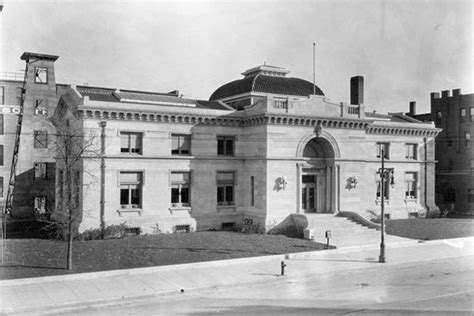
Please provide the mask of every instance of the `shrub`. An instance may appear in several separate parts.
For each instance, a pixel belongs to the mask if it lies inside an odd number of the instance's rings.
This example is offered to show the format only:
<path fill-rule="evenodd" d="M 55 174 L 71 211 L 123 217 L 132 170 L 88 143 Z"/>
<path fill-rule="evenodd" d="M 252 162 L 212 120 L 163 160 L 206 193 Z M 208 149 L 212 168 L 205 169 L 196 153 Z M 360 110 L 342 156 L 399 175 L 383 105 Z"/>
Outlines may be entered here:
<path fill-rule="evenodd" d="M 120 224 L 115 224 L 106 226 L 104 230 L 104 234 L 103 239 L 119 238 L 123 238 L 127 236 L 136 235 L 140 234 L 140 229 L 135 227 L 128 227 L 125 222 Z M 89 229 L 83 232 L 77 236 L 77 239 L 84 240 L 95 240 L 102 239 L 102 232 L 101 228 L 92 228 L 94 229 Z"/>
<path fill-rule="evenodd" d="M 53 222 L 55 221 L 48 223 L 40 228 L 38 232 L 39 232 L 39 238 L 45 239 L 62 240 L 66 240 L 68 235 L 68 229 L 67 225 L 59 222 Z"/>
<path fill-rule="evenodd" d="M 369 215 L 369 219 L 371 222 L 380 224 L 381 222 L 381 214 L 373 210 L 368 209 L 367 212 Z"/>
<path fill-rule="evenodd" d="M 152 234 L 161 234 L 162 232 L 160 228 L 158 223 L 155 223 L 155 227 L 154 225 L 153 228 Z"/>
<path fill-rule="evenodd" d="M 426 215 L 426 218 L 431 218 L 431 219 L 435 218 L 439 218 L 440 216 L 440 211 L 439 209 L 435 209 L 433 210 L 429 210 Z"/>
<path fill-rule="evenodd" d="M 264 234 L 265 232 L 265 228 L 260 225 L 260 223 L 256 223 L 256 224 L 253 223 L 253 219 L 246 217 L 242 220 L 242 224 L 240 226 L 240 231 L 241 233 L 252 234 Z"/>

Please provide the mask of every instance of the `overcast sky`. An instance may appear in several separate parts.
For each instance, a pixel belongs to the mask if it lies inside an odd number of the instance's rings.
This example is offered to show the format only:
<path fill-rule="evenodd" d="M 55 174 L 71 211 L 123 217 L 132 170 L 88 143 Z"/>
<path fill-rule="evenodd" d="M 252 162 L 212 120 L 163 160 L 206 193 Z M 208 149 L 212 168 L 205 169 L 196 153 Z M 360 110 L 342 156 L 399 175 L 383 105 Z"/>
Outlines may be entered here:
<path fill-rule="evenodd" d="M 316 41 L 316 83 L 331 100 L 349 102 L 349 81 L 351 76 L 360 75 L 365 76 L 365 101 L 368 110 L 386 111 L 408 111 L 408 101 L 415 100 L 418 104 L 418 112 L 429 111 L 429 92 L 461 88 L 463 93 L 473 93 L 473 2 L 469 0 L 365 1 L 324 1 L 320 0 L 304 1 L 106 1 L 43 1 L 5 0 L 2 15 L 2 71 L 21 72 L 24 66 L 18 57 L 25 51 L 60 55 L 55 67 L 57 82 L 142 90 L 166 92 L 177 89 L 188 98 L 208 99 L 215 89 L 229 81 L 242 78 L 240 72 L 263 63 L 284 67 L 292 72 L 288 75 L 312 81 L 312 43 Z"/>

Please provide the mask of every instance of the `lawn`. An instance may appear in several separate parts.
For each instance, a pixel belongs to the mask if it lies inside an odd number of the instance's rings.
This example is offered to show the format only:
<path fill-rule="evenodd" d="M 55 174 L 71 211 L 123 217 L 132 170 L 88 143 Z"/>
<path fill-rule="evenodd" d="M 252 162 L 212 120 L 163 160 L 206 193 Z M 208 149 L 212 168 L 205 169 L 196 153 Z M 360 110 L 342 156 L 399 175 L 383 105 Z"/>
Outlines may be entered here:
<path fill-rule="evenodd" d="M 290 253 L 325 249 L 325 245 L 302 239 L 289 238 L 281 235 L 244 234 L 231 232 L 195 232 L 189 233 L 146 235 L 115 239 L 84 241 L 74 241 L 73 252 L 73 271 L 65 270 L 66 242 L 43 239 L 6 239 L 5 260 L 4 265 L 0 267 L 0 279 L 8 279 L 34 277 L 64 274 L 124 269 L 216 260 Z M 451 219 L 420 219 L 390 220 L 386 221 L 386 232 L 392 235 L 423 240 L 431 240 L 474 236 L 474 219 Z"/>
<path fill-rule="evenodd" d="M 415 239 L 424 240 L 433 240 L 455 238 L 474 236 L 474 219 L 468 219 L 440 218 L 438 219 L 412 219 L 390 220 L 386 220 L 386 231 L 388 234 Z"/>
<path fill-rule="evenodd" d="M 0 279 L 26 278 L 61 274 L 99 271 L 145 267 L 204 261 L 281 254 L 297 252 L 320 250 L 326 246 L 307 240 L 290 238 L 280 235 L 271 235 L 245 234 L 229 232 L 195 232 L 189 233 L 147 235 L 130 237 L 122 239 L 115 239 L 84 241 L 74 241 L 73 252 L 73 270 L 69 271 L 65 270 L 66 242 L 41 239 L 6 239 L 5 264 L 0 269 Z"/>

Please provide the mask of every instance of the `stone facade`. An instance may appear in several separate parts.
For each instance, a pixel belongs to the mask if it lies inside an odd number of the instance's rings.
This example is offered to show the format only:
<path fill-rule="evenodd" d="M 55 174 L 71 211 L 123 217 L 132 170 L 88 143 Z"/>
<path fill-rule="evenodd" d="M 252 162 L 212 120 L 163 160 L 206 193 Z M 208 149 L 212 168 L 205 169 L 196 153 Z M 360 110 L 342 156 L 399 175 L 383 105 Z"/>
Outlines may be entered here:
<path fill-rule="evenodd" d="M 388 186 L 385 209 L 390 218 L 405 218 L 436 210 L 434 191 L 435 167 L 434 139 L 439 131 L 432 123 L 424 123 L 399 113 L 384 115 L 365 112 L 363 101 L 363 77 L 354 77 L 351 104 L 331 101 L 319 88 L 302 79 L 287 78 L 288 70 L 266 65 L 253 68 L 243 73 L 246 77 L 218 88 L 208 101 L 181 98 L 177 92 L 160 93 L 56 84 L 54 73 L 55 56 L 26 53 L 22 57 L 28 65 L 24 90 L 22 80 L 3 80 L 3 131 L 0 140 L 4 147 L 2 174 L 5 199 L 21 93 L 24 91 L 24 116 L 14 200 L 14 217 L 26 217 L 36 214 L 35 198 L 44 197 L 46 211 L 54 211 L 57 216 L 65 211 L 65 199 L 80 213 L 80 230 L 124 222 L 133 227 L 140 227 L 144 232 L 219 229 L 228 229 L 240 224 L 245 217 L 270 229 L 292 213 L 337 213 L 343 211 L 355 212 L 367 218 L 375 216 L 380 212 L 380 196 L 378 171 L 380 167 L 379 146 L 388 145 L 387 167 L 394 169 L 394 183 Z M 65 162 L 58 158 L 56 134 L 61 136 L 67 122 L 67 128 L 81 131 L 85 136 L 80 140 L 92 143 L 67 176 Z M 35 131 L 46 131 L 48 140 L 46 148 L 35 147 Z M 46 164 L 45 178 L 36 178 L 38 164 Z M 46 69 L 40 74 L 45 82 L 37 82 L 37 68 Z"/>
<path fill-rule="evenodd" d="M 387 183 L 385 212 L 391 218 L 404 218 L 423 215 L 437 209 L 434 199 L 434 140 L 439 130 L 431 123 L 424 123 L 399 113 L 385 115 L 365 113 L 363 104 L 334 103 L 323 95 L 296 96 L 248 90 L 248 99 L 257 100 L 243 109 L 235 109 L 220 100 L 204 103 L 175 96 L 132 91 L 95 88 L 72 87 L 68 94 L 62 97 L 56 111 L 56 121 L 63 121 L 67 116 L 75 121 L 74 126 L 80 126 L 94 142 L 94 150 L 83 157 L 80 165 L 81 179 L 80 206 L 83 211 L 80 230 L 124 222 L 133 227 L 140 227 L 144 232 L 189 230 L 224 229 L 240 224 L 243 218 L 249 218 L 269 229 L 293 213 L 337 213 L 342 211 L 355 212 L 367 218 L 375 216 L 380 212 L 379 170 L 381 159 L 378 155 L 380 146 L 387 146 L 385 166 L 394 169 L 393 183 Z M 180 137 L 186 142 L 186 146 L 179 147 Z"/>

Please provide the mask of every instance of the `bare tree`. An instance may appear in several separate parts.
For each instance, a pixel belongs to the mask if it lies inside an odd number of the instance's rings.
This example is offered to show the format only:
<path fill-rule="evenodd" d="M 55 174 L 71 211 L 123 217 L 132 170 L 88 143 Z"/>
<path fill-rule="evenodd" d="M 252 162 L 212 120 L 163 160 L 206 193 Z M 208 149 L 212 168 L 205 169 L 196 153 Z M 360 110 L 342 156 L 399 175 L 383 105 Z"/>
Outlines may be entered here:
<path fill-rule="evenodd" d="M 67 239 L 67 269 L 71 270 L 72 266 L 73 240 L 78 223 L 82 215 L 82 211 L 80 205 L 80 195 L 82 190 L 81 177 L 83 170 L 83 160 L 84 156 L 96 156 L 97 152 L 94 148 L 96 137 L 95 135 L 86 135 L 82 126 L 82 122 L 72 117 L 72 120 L 66 115 L 62 117 L 55 116 L 51 120 L 56 128 L 56 137 L 54 149 L 55 153 L 57 175 L 59 180 L 57 186 L 58 193 L 56 197 L 58 200 L 54 214 L 56 220 L 63 226 Z"/>

